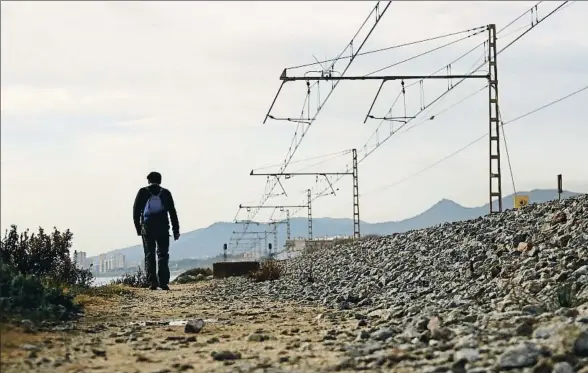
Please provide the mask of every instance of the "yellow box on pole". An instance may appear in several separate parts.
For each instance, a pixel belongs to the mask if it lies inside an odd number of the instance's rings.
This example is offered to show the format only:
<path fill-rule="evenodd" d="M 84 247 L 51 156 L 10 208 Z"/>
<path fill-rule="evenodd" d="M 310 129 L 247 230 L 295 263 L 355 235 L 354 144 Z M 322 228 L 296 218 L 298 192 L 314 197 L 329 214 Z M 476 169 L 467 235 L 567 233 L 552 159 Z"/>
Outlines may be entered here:
<path fill-rule="evenodd" d="M 529 201 L 529 196 L 527 195 L 516 195 L 514 201 L 514 208 L 520 208 L 528 205 Z"/>

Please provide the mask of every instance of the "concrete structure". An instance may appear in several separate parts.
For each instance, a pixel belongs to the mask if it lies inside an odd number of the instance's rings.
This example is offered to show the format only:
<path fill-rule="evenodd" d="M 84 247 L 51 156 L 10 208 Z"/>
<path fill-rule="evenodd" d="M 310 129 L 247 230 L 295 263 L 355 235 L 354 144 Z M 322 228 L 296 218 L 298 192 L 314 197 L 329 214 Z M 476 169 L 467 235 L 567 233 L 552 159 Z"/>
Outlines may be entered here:
<path fill-rule="evenodd" d="M 311 240 L 307 239 L 299 239 L 287 240 L 285 246 L 287 252 L 294 256 L 300 253 L 307 252 L 329 248 L 337 244 L 342 243 L 347 241 L 351 241 L 355 238 L 348 236 L 340 236 L 326 237 L 319 238 L 315 238 Z"/>
<path fill-rule="evenodd" d="M 260 263 L 257 261 L 243 261 L 239 262 L 221 262 L 213 263 L 213 277 L 218 279 L 223 278 L 235 276 L 243 276 L 247 275 L 252 272 L 256 271 L 260 269 Z"/>

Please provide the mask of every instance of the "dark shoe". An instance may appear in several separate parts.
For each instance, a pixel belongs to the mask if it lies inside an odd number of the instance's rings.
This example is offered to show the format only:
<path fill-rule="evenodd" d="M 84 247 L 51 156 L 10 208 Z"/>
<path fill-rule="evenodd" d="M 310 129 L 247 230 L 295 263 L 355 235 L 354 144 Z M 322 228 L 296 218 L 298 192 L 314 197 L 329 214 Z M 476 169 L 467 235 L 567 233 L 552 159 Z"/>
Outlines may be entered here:
<path fill-rule="evenodd" d="M 149 290 L 157 290 L 158 286 L 159 285 L 153 284 L 155 285 L 151 285 L 149 288 Z"/>
<path fill-rule="evenodd" d="M 170 290 L 169 286 L 168 285 L 164 285 L 160 287 L 162 288 L 160 289 L 165 290 Z"/>

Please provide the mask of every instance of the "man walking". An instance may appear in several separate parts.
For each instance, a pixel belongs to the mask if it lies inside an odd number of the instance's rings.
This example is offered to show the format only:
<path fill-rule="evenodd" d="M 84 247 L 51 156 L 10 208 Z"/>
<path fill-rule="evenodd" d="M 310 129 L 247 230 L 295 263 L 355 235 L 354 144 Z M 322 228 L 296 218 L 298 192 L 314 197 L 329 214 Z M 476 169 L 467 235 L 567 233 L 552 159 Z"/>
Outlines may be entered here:
<path fill-rule="evenodd" d="M 161 174 L 157 172 L 152 172 L 146 177 L 149 185 L 140 189 L 137 194 L 133 208 L 133 219 L 137 234 L 142 237 L 145 257 L 145 269 L 151 290 L 156 290 L 158 286 L 164 290 L 169 290 L 170 273 L 169 268 L 169 234 L 170 222 L 168 218 L 168 213 L 171 220 L 172 229 L 174 240 L 178 240 L 180 236 L 178 219 L 172 195 L 170 191 L 160 186 L 162 178 Z M 158 269 L 156 273 L 156 253 L 158 258 L 157 263 Z"/>

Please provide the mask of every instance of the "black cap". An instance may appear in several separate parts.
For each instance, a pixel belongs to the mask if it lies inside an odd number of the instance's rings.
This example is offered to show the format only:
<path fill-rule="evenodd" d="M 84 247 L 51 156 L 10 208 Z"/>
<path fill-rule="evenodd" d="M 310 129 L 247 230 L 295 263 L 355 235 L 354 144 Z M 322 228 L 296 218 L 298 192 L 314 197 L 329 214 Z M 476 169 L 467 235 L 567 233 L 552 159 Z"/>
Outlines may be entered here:
<path fill-rule="evenodd" d="M 147 179 L 149 183 L 161 184 L 162 178 L 161 174 L 158 172 L 153 171 L 147 175 Z"/>

